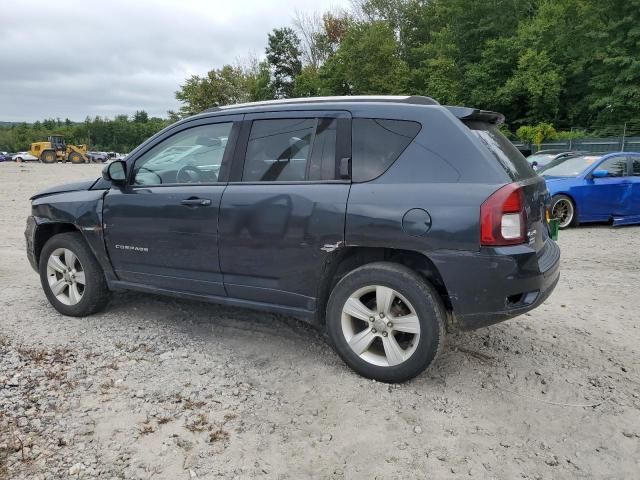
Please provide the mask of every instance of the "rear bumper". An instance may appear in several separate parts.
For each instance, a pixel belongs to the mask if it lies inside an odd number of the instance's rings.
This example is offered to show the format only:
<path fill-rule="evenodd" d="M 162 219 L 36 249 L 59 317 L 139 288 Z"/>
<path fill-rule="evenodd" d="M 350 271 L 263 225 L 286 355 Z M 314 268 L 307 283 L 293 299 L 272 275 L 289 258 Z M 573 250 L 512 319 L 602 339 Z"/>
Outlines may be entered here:
<path fill-rule="evenodd" d="M 485 249 L 477 253 L 451 253 L 437 256 L 433 259 L 440 272 L 448 292 L 455 319 L 454 328 L 470 330 L 500 322 L 522 314 L 535 308 L 546 300 L 552 293 L 559 280 L 560 249 L 553 240 L 548 239 L 542 249 L 538 252 L 526 245 Z"/>
<path fill-rule="evenodd" d="M 34 216 L 28 216 L 27 219 L 25 232 L 26 248 L 27 255 L 29 262 L 34 270 L 37 272 L 38 268 L 36 256 L 35 251 L 35 234 L 37 226 Z"/>

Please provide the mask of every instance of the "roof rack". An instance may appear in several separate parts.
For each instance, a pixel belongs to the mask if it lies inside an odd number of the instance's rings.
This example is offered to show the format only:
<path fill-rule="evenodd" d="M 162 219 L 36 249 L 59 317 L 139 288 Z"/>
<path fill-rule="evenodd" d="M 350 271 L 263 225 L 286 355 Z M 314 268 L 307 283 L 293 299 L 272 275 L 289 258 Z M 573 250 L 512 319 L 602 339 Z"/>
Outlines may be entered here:
<path fill-rule="evenodd" d="M 288 104 L 322 103 L 335 102 L 380 102 L 397 103 L 419 105 L 441 105 L 437 101 L 430 97 L 424 96 L 392 96 L 359 95 L 357 96 L 333 96 L 292 98 L 235 104 L 230 105 L 213 107 L 203 111 L 202 113 L 221 111 L 246 107 L 264 106 Z"/>

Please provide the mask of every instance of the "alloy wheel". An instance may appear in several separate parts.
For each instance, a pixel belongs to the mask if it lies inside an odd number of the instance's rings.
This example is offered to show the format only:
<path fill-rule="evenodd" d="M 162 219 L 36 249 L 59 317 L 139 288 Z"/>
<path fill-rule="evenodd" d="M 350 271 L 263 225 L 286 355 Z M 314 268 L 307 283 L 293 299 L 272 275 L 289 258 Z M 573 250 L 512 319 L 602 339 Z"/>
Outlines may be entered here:
<path fill-rule="evenodd" d="M 574 209 L 571 201 L 567 199 L 562 198 L 557 200 L 553 207 L 553 217 L 559 219 L 559 224 L 560 228 L 564 228 L 570 225 L 573 219 L 574 213 Z"/>
<path fill-rule="evenodd" d="M 78 304 L 82 299 L 86 286 L 85 272 L 78 258 L 71 250 L 64 248 L 58 248 L 51 253 L 47 262 L 47 275 L 49 286 L 52 292 L 59 301 L 64 304 L 70 306 Z"/>
<path fill-rule="evenodd" d="M 409 301 L 394 289 L 380 285 L 371 285 L 357 290 L 348 298 L 343 307 L 341 320 L 342 332 L 347 343 L 355 354 L 370 364 L 387 367 L 399 365 L 411 357 L 417 348 L 420 336 L 420 322 L 415 310 Z"/>

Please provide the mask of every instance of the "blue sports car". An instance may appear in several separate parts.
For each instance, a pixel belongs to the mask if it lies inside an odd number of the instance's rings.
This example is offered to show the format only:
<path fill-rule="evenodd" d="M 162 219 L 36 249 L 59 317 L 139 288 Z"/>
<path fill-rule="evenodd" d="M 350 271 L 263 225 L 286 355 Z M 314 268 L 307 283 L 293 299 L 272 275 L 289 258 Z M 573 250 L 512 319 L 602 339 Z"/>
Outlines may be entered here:
<path fill-rule="evenodd" d="M 545 180 L 552 199 L 552 216 L 560 220 L 560 228 L 566 228 L 581 223 L 610 221 L 615 225 L 640 223 L 640 153 L 625 152 L 604 154 L 589 154 L 553 162 L 538 172 Z"/>

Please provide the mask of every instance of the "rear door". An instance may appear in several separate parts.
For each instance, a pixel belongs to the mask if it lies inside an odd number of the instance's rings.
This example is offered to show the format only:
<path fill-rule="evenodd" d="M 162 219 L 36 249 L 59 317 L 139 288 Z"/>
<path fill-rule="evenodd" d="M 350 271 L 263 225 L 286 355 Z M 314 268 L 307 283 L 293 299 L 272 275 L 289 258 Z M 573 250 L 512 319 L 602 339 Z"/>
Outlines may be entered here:
<path fill-rule="evenodd" d="M 313 309 L 319 280 L 328 256 L 344 242 L 345 211 L 350 185 L 348 166 L 350 154 L 350 115 L 346 112 L 324 111 L 295 111 L 253 114 L 245 116 L 231 173 L 232 177 L 222 199 L 220 217 L 220 262 L 227 294 L 231 297 L 309 310 Z"/>
<path fill-rule="evenodd" d="M 627 156 L 623 155 L 617 155 L 603 160 L 595 167 L 591 171 L 601 170 L 609 172 L 606 177 L 592 178 L 588 175 L 584 186 L 579 188 L 586 190 L 583 196 L 583 207 L 585 214 L 604 219 L 614 216 L 626 216 L 630 206 L 630 199 L 632 186 L 629 174 Z"/>

